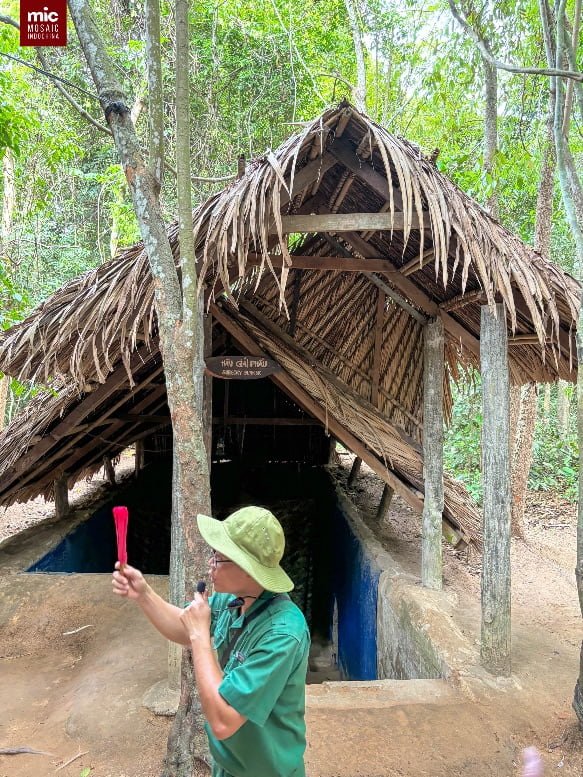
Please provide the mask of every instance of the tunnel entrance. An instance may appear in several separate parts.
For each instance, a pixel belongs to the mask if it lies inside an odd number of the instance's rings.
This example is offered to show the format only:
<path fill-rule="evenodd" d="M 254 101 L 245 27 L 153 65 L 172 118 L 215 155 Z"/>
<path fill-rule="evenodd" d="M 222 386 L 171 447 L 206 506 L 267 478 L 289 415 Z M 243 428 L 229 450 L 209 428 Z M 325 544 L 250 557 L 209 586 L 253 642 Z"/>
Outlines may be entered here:
<path fill-rule="evenodd" d="M 306 615 L 313 643 L 309 680 L 376 679 L 375 580 L 370 580 L 370 589 L 364 592 L 370 611 L 363 622 L 363 605 L 354 606 L 362 593 L 362 573 L 358 543 L 343 520 L 328 471 L 323 467 L 299 463 L 280 463 L 256 464 L 230 461 L 214 463 L 211 477 L 213 514 L 221 519 L 245 504 L 258 504 L 271 510 L 281 522 L 286 536 L 286 549 L 282 564 L 296 585 L 290 596 Z M 169 458 L 160 456 L 132 479 L 118 488 L 114 497 L 102 506 L 85 522 L 77 526 L 56 546 L 29 568 L 28 572 L 77 573 L 110 573 L 117 556 L 111 508 L 117 503 L 129 506 L 128 559 L 146 574 L 168 574 L 170 549 L 171 465 Z M 342 671 L 336 668 L 340 644 Z"/>

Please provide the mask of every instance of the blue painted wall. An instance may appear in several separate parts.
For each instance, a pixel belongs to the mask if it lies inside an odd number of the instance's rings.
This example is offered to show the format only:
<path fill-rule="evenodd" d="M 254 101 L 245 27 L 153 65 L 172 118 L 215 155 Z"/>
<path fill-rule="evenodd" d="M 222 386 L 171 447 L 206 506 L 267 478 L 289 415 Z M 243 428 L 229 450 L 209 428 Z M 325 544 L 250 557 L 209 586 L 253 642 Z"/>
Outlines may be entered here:
<path fill-rule="evenodd" d="M 335 559 L 334 594 L 336 599 L 338 615 L 338 663 L 344 678 L 351 680 L 377 680 L 377 630 L 376 623 L 378 583 L 380 571 L 371 561 L 353 532 L 340 506 L 336 505 L 334 517 L 334 541 Z"/>
<path fill-rule="evenodd" d="M 97 512 L 88 520 L 81 524 L 67 536 L 55 547 L 26 571 L 33 572 L 89 573 L 110 572 L 117 556 L 115 530 L 109 505 Z"/>

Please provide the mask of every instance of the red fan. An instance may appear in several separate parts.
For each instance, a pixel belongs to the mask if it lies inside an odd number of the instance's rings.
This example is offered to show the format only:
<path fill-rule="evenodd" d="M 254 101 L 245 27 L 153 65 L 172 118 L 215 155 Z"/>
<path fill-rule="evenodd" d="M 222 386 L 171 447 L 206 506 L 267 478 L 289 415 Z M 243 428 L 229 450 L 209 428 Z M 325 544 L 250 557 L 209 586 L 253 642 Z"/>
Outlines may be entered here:
<path fill-rule="evenodd" d="M 124 565 L 127 564 L 127 546 L 126 544 L 129 515 L 127 507 L 123 506 L 113 507 L 113 515 L 116 531 L 117 547 L 118 559 L 120 563 L 120 571 L 123 572 Z"/>

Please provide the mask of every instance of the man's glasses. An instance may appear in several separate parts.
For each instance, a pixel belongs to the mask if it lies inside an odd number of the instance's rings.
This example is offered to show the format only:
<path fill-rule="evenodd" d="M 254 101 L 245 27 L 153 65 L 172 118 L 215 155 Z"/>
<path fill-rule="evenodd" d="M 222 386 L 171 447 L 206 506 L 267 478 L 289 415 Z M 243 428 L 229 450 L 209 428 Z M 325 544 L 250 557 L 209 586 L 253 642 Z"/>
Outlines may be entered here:
<path fill-rule="evenodd" d="M 215 567 L 223 563 L 233 563 L 232 560 L 218 557 L 216 551 L 211 551 L 210 556 L 210 561 L 211 565 Z"/>

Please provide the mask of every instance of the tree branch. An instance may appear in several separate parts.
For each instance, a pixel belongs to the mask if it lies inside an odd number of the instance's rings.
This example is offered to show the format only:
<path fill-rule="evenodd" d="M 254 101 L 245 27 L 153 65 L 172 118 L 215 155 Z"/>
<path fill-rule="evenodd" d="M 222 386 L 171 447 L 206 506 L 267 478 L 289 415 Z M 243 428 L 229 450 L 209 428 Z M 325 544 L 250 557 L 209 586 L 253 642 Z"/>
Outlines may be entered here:
<path fill-rule="evenodd" d="M 98 129 L 103 132 L 110 135 L 112 134 L 110 129 L 93 118 L 62 86 L 60 81 L 64 80 L 49 72 L 49 67 L 42 47 L 35 47 L 35 51 L 43 69 L 36 68 L 28 63 L 27 64 L 50 79 L 54 86 L 60 93 L 77 111 L 81 116 Z M 19 30 L 20 26 L 18 22 L 10 17 L 4 15 L 0 15 L 0 22 L 11 25 Z M 96 95 L 90 95 L 96 99 Z"/>
<path fill-rule="evenodd" d="M 525 74 L 542 75 L 566 78 L 572 79 L 578 82 L 583 82 L 583 73 L 576 71 L 567 71 L 557 68 L 537 68 L 521 67 L 502 62 L 495 57 L 487 44 L 473 27 L 469 23 L 456 6 L 455 0 L 448 0 L 452 14 L 462 28 L 476 44 L 483 57 L 492 65 L 498 69 L 517 74 Z"/>

